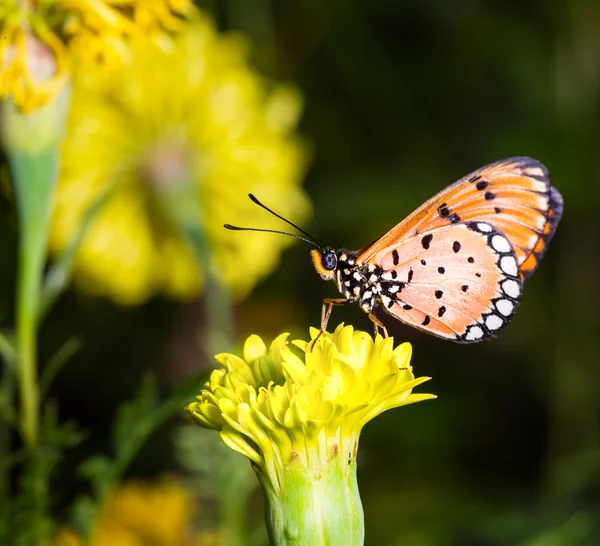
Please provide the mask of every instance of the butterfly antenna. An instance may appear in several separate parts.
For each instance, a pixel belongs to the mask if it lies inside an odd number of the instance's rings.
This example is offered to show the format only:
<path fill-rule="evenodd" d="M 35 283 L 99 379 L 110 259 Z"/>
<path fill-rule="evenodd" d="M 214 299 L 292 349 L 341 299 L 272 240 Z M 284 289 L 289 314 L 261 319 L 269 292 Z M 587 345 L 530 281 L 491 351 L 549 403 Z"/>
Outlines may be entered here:
<path fill-rule="evenodd" d="M 272 210 L 259 201 L 253 194 L 248 194 L 249 198 L 255 203 L 272 214 L 290 225 L 305 235 L 311 240 L 320 248 L 323 248 L 314 237 L 309 234 L 298 226 L 293 223 L 280 215 L 276 213 Z"/>
<path fill-rule="evenodd" d="M 295 234 L 283 231 L 255 228 L 251 228 L 235 226 L 228 224 L 224 224 L 224 228 L 235 231 L 249 231 L 260 232 L 281 234 L 293 237 L 308 243 L 321 249 L 323 248 L 317 243 L 311 239 L 308 239 Z"/>
<path fill-rule="evenodd" d="M 225 224 L 224 227 L 231 230 L 245 231 L 256 231 L 282 234 L 291 236 L 299 239 L 318 247 L 319 249 L 323 249 L 323 246 L 312 236 L 295 224 L 273 211 L 262 203 L 252 194 L 248 194 L 249 198 L 256 204 L 270 213 L 293 227 L 309 238 L 307 239 L 288 232 L 272 230 L 251 228 L 244 228 L 233 226 L 229 224 Z"/>

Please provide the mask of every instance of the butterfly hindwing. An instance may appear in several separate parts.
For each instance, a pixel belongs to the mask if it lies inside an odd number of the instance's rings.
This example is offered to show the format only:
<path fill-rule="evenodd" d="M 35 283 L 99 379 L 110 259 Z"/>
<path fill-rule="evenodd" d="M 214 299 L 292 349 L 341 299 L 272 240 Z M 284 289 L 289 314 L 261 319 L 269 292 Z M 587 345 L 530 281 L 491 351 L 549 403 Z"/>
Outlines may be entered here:
<path fill-rule="evenodd" d="M 408 324 L 442 338 L 465 343 L 480 341 L 491 337 L 510 320 L 519 302 L 522 286 L 515 252 L 507 238 L 496 228 L 485 222 L 468 222 L 440 227 L 399 241 L 397 245 L 380 251 L 373 259 L 385 271 L 380 278 L 382 307 L 390 314 Z"/>
<path fill-rule="evenodd" d="M 562 198 L 557 190 L 551 186 L 547 170 L 541 163 L 526 157 L 517 157 L 490 164 L 464 177 L 433 197 L 402 222 L 364 251 L 358 258 L 360 262 L 374 262 L 373 257 L 383 249 L 391 246 L 401 239 L 418 235 L 443 227 L 477 221 L 489 223 L 505 235 L 513 247 L 519 268 L 520 277 L 523 281 L 533 273 L 544 253 L 561 217 L 563 208 Z"/>

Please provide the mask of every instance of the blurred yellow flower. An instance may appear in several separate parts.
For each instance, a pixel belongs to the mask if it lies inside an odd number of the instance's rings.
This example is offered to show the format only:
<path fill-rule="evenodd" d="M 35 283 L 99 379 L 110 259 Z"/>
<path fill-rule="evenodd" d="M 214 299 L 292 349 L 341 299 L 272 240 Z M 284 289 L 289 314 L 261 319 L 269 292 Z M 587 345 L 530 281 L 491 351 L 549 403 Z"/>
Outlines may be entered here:
<path fill-rule="evenodd" d="M 160 291 L 179 298 L 192 298 L 202 289 L 202 274 L 189 248 L 176 231 L 164 210 L 164 194 L 183 181 L 192 184 L 202 225 L 214 259 L 214 271 L 236 296 L 242 297 L 274 267 L 282 249 L 291 243 L 291 238 L 250 233 L 234 236 L 222 227 L 228 221 L 245 224 L 259 223 L 261 227 L 282 227 L 247 198 L 249 191 L 265 199 L 293 221 L 304 222 L 310 207 L 300 185 L 307 161 L 305 148 L 294 134 L 302 103 L 295 90 L 282 86 L 270 87 L 248 64 L 245 43 L 239 37 L 218 35 L 210 21 L 198 16 L 186 31 L 175 38 L 172 52 L 145 44 L 134 50 L 132 63 L 108 74 L 91 66 L 75 83 L 71 114 L 64 150 L 50 239 L 51 250 L 56 256 L 70 243 L 87 209 L 110 189 L 110 199 L 93 222 L 77 253 L 73 280 L 91 293 L 104 294 L 124 304 L 138 304 Z"/>
<path fill-rule="evenodd" d="M 172 480 L 164 479 L 156 483 L 133 482 L 121 485 L 108 500 L 93 530 L 91 546 L 216 546 L 218 542 L 214 534 L 196 534 L 192 527 L 194 505 L 192 496 Z M 83 546 L 83 541 L 77 533 L 69 529 L 63 529 L 54 540 L 52 546 Z"/>
<path fill-rule="evenodd" d="M 12 95 L 17 106 L 24 111 L 30 111 L 45 103 L 58 92 L 67 79 L 70 68 L 70 51 L 77 57 L 93 58 L 107 62 L 122 61 L 128 57 L 127 40 L 142 36 L 157 43 L 166 44 L 166 33 L 179 29 L 180 17 L 191 9 L 191 0 L 0 0 L 0 99 Z"/>
<path fill-rule="evenodd" d="M 379 414 L 389 409 L 432 398 L 431 394 L 413 394 L 412 389 L 430 378 L 415 378 L 410 363 L 412 349 L 408 342 L 393 348 L 394 338 L 372 337 L 367 333 L 342 324 L 331 334 L 324 332 L 316 342 L 297 341 L 291 342 L 303 352 L 299 357 L 287 343 L 288 334 L 279 335 L 268 348 L 257 335 L 250 336 L 245 343 L 243 358 L 230 354 L 219 354 L 216 358 L 223 367 L 214 371 L 196 401 L 187 406 L 186 413 L 191 420 L 202 427 L 218 430 L 224 442 L 232 449 L 248 457 L 254 464 L 261 481 L 268 482 L 275 496 L 279 497 L 292 461 L 301 465 L 308 473 L 317 478 L 324 475 L 332 461 L 340 461 L 349 472 L 356 458 L 359 436 L 364 425 Z M 315 339 L 319 331 L 311 328 L 311 340 Z"/>

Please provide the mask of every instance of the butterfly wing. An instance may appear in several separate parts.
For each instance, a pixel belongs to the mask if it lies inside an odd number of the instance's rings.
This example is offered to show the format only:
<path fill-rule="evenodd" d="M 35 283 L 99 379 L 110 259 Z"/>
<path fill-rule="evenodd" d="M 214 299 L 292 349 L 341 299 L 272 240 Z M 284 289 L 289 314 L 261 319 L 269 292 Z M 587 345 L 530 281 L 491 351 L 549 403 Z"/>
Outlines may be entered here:
<path fill-rule="evenodd" d="M 380 299 L 386 311 L 405 323 L 440 337 L 464 343 L 480 341 L 491 337 L 510 320 L 519 302 L 522 286 L 515 253 L 507 238 L 497 229 L 485 222 L 466 222 L 437 228 L 399 241 L 390 252 L 384 248 L 375 256 L 375 260 L 384 271 L 380 281 Z"/>
<path fill-rule="evenodd" d="M 417 236 L 439 228 L 476 221 L 488 223 L 503 233 L 513 247 L 519 268 L 519 277 L 524 281 L 533 273 L 542 258 L 559 222 L 563 208 L 562 196 L 551 186 L 547 169 L 540 163 L 528 157 L 516 157 L 492 163 L 462 178 L 432 198 L 380 239 L 362 251 L 356 261 L 360 263 L 377 263 L 376 257 L 382 250 L 393 247 L 399 240 Z"/>

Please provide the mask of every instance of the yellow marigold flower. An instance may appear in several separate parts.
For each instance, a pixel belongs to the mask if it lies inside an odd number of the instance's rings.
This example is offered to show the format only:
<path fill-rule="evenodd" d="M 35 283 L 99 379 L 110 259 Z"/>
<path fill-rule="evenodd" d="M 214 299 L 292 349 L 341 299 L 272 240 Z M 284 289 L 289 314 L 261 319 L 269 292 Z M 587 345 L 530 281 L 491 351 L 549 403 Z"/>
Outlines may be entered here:
<path fill-rule="evenodd" d="M 250 336 L 245 343 L 243 358 L 223 353 L 216 357 L 222 368 L 214 371 L 196 401 L 187 406 L 186 413 L 191 420 L 202 427 L 218 430 L 226 445 L 250 459 L 265 490 L 270 510 L 269 529 L 273 544 L 289 544 L 282 537 L 302 536 L 305 544 L 360 544 L 362 539 L 362 510 L 356 484 L 356 458 L 360 432 L 365 424 L 383 411 L 434 397 L 428 394 L 413 394 L 412 389 L 430 378 L 415 378 L 410 364 L 411 346 L 406 342 L 393 349 L 393 338 L 372 337 L 349 326 L 340 325 L 333 334 L 324 333 L 314 342 L 319 330 L 311 329 L 311 342 L 293 341 L 303 354 L 299 357 L 287 341 L 288 333 L 278 336 L 268 348 L 258 336 Z"/>
<path fill-rule="evenodd" d="M 265 81 L 248 65 L 246 50 L 239 38 L 218 35 L 210 21 L 200 17 L 175 39 L 172 52 L 145 45 L 134 50 L 132 64 L 108 74 L 92 67 L 74 85 L 71 115 L 65 143 L 50 240 L 51 251 L 57 255 L 69 244 L 88 208 L 110 189 L 112 196 L 95 219 L 79 248 L 74 267 L 74 281 L 90 292 L 106 295 L 124 304 L 136 304 L 161 291 L 180 298 L 193 298 L 202 288 L 202 275 L 192 253 L 165 214 L 166 194 L 184 180 L 193 186 L 193 194 L 218 276 L 238 297 L 245 296 L 258 280 L 272 270 L 282 249 L 291 243 L 291 238 L 270 238 L 250 233 L 235 238 L 222 227 L 229 220 L 275 228 L 279 224 L 246 198 L 249 192 L 264 196 L 292 221 L 301 222 L 308 216 L 309 204 L 300 186 L 306 163 L 305 148 L 294 134 L 301 107 L 299 95 L 288 87 L 267 88 Z"/>
<path fill-rule="evenodd" d="M 164 479 L 155 483 L 132 482 L 121 485 L 108 500 L 94 528 L 90 546 L 196 546 L 211 545 L 216 543 L 207 536 L 194 534 L 192 526 L 194 504 L 192 496 L 172 480 Z M 71 529 L 63 529 L 55 538 L 53 546 L 84 546 L 81 537 Z"/>
<path fill-rule="evenodd" d="M 131 38 L 143 37 L 165 45 L 167 33 L 180 29 L 180 16 L 189 12 L 192 5 L 190 0 L 0 0 L 0 99 L 11 95 L 20 109 L 30 111 L 45 103 L 58 92 L 67 80 L 70 69 L 71 52 L 77 57 L 93 58 L 107 62 L 122 61 L 128 57 L 127 43 Z"/>

